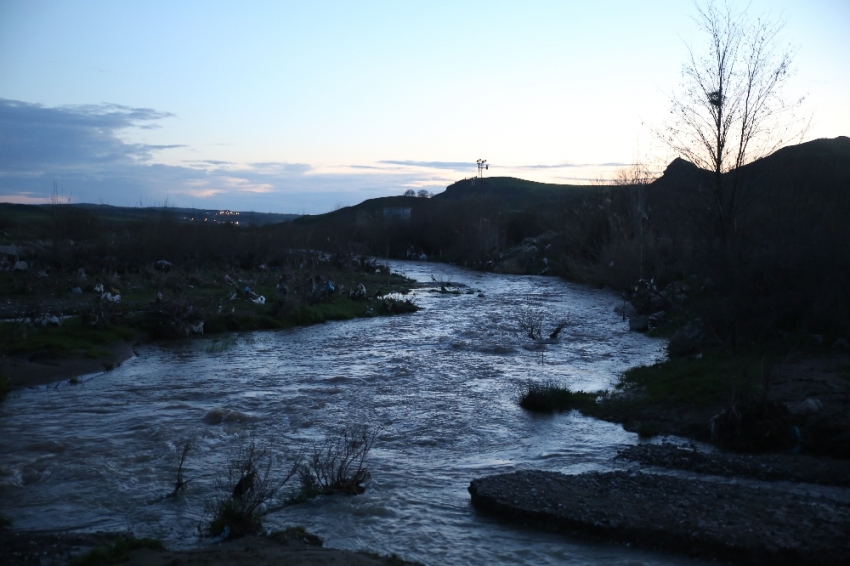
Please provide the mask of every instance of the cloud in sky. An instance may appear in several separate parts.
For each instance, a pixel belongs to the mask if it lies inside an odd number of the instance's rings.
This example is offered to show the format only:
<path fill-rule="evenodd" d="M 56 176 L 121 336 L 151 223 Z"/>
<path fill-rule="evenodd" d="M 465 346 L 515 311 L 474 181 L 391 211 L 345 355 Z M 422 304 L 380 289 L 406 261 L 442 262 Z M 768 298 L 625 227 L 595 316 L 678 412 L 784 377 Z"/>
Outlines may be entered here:
<path fill-rule="evenodd" d="M 127 206 L 169 203 L 181 206 L 301 213 L 321 213 L 337 207 L 355 204 L 369 198 L 400 194 L 408 187 L 438 192 L 458 179 L 475 175 L 475 162 L 443 161 L 383 160 L 369 164 L 335 165 L 265 161 L 242 164 L 227 160 L 211 159 L 189 160 L 176 164 L 158 163 L 157 158 L 170 149 L 186 147 L 180 144 L 144 144 L 125 140 L 136 130 L 157 128 L 161 121 L 174 117 L 169 112 L 110 104 L 50 107 L 0 98 L 0 201 L 30 203 L 47 202 L 56 181 L 71 202 L 88 202 Z M 587 165 L 559 164 L 553 165 L 492 166 L 490 173 L 496 175 L 524 175 L 539 169 L 553 181 L 574 181 L 598 177 L 579 174 Z M 589 167 L 603 168 L 622 165 L 609 163 Z"/>
<path fill-rule="evenodd" d="M 184 206 L 313 213 L 326 211 L 336 206 L 354 204 L 366 198 L 400 193 L 407 186 L 423 186 L 423 175 L 389 171 L 379 167 L 368 171 L 335 170 L 331 167 L 321 171 L 307 163 L 259 162 L 242 165 L 227 161 L 210 159 L 187 162 L 183 165 L 166 165 L 156 162 L 156 153 L 182 145 L 153 145 L 124 141 L 121 136 L 132 129 L 157 127 L 157 123 L 172 116 L 167 112 L 109 104 L 53 107 L 2 99 L 0 103 L 0 201 L 38 203 L 48 200 L 55 180 L 74 202 L 101 202 L 126 206 L 161 203 L 166 200 Z M 434 190 L 440 190 L 446 185 L 424 184 Z"/>

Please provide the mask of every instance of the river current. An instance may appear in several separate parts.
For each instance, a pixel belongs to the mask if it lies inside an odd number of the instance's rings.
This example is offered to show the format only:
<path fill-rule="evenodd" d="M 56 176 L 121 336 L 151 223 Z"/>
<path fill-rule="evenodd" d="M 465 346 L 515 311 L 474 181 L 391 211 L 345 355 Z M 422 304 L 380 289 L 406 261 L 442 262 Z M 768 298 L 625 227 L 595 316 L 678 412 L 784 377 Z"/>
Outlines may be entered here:
<path fill-rule="evenodd" d="M 485 274 L 426 262 L 394 262 L 391 268 L 419 281 L 443 280 L 463 284 L 475 292 L 453 295 L 422 288 L 411 294 L 423 310 L 412 314 L 331 323 L 282 331 L 260 332 L 138 347 L 137 355 L 110 372 L 84 376 L 81 384 L 62 383 L 12 393 L 0 407 L 0 510 L 22 530 L 130 530 L 137 536 L 159 537 L 169 547 L 199 546 L 198 529 L 230 458 L 251 439 L 281 455 L 294 454 L 344 426 L 367 425 L 380 431 L 368 463 L 373 475 L 363 495 L 324 497 L 269 514 L 264 522 L 269 530 L 298 524 L 325 538 L 325 546 L 393 553 L 428 564 L 643 564 L 695 564 L 686 558 L 637 550 L 619 545 L 593 544 L 506 524 L 479 514 L 471 506 L 467 487 L 473 478 L 521 469 L 555 470 L 570 474 L 618 467 L 612 459 L 620 447 L 638 442 L 637 436 L 615 425 L 570 412 L 547 416 L 529 414 L 516 405 L 518 388 L 527 381 L 554 380 L 580 391 L 610 388 L 624 369 L 660 358 L 663 342 L 632 332 L 614 312 L 616 295 L 551 278 Z M 557 342 L 540 346 L 517 334 L 515 314 L 529 306 L 547 312 L 544 330 L 550 331 L 561 318 L 570 322 Z M 196 443 L 186 462 L 187 492 L 177 499 L 162 498 L 173 488 L 180 446 L 188 438 Z"/>

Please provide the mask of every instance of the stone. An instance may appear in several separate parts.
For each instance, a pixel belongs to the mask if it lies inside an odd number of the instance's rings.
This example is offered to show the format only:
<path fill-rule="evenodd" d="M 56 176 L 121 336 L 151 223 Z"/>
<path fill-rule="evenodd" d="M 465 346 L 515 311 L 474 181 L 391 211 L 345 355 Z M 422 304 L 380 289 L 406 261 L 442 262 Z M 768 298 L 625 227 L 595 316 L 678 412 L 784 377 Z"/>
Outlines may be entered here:
<path fill-rule="evenodd" d="M 823 404 L 819 399 L 810 398 L 798 403 L 788 405 L 789 412 L 793 415 L 798 416 L 804 416 L 817 413 L 823 408 Z"/>
<path fill-rule="evenodd" d="M 629 317 L 629 330 L 634 331 L 643 332 L 648 330 L 649 324 L 649 317 L 645 315 Z"/>
<path fill-rule="evenodd" d="M 850 349 L 850 345 L 846 339 L 842 338 L 839 338 L 834 341 L 832 345 L 832 349 L 837 349 L 846 350 Z"/>
<path fill-rule="evenodd" d="M 668 345 L 668 354 L 675 356 L 684 356 L 689 354 L 696 350 L 700 340 L 704 337 L 704 332 L 701 319 L 696 319 L 689 322 L 673 334 L 670 339 Z"/>
<path fill-rule="evenodd" d="M 84 294 L 83 293 L 82 289 L 78 286 L 71 289 L 71 294 L 80 295 Z"/>
<path fill-rule="evenodd" d="M 631 318 L 637 316 L 637 312 L 634 306 L 630 303 L 626 302 L 625 304 L 620 304 L 614 307 L 614 311 L 617 315 L 622 316 L 626 318 Z M 625 314 L 623 313 L 625 309 Z"/>
<path fill-rule="evenodd" d="M 28 269 L 28 263 L 25 261 L 17 261 L 14 265 L 13 267 L 13 271 L 27 271 Z"/>

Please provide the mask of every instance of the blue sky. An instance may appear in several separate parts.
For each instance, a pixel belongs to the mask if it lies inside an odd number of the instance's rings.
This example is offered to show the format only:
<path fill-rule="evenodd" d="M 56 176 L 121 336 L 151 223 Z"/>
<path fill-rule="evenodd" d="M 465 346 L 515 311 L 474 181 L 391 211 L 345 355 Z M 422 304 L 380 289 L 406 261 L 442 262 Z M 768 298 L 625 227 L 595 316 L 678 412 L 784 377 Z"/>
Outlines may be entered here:
<path fill-rule="evenodd" d="M 655 141 L 648 127 L 662 124 L 669 108 L 667 97 L 679 82 L 687 42 L 699 46 L 692 3 L 677 1 L 517 2 L 53 2 L 0 0 L 0 201 L 42 202 L 51 195 L 54 181 L 71 201 L 133 206 L 155 204 L 314 214 L 412 188 L 439 192 L 455 180 L 474 175 L 476 158 L 488 158 L 491 175 L 510 175 L 547 182 L 583 182 L 612 175 L 618 166 L 640 158 L 662 166 L 671 156 Z M 805 110 L 814 116 L 806 139 L 850 134 L 850 1 L 754 0 L 749 13 L 782 12 L 787 19 L 785 38 L 800 47 L 788 95 L 807 95 Z"/>

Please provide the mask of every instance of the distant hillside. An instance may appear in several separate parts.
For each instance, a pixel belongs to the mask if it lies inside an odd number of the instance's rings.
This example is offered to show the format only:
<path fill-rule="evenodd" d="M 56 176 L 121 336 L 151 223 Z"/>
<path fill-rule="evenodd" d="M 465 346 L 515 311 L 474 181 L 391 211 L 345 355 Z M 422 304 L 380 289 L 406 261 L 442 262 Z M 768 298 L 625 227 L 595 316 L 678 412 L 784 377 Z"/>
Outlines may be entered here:
<path fill-rule="evenodd" d="M 54 206 L 67 207 L 68 209 L 84 211 L 96 214 L 102 220 L 108 222 L 122 222 L 171 216 L 179 221 L 192 222 L 232 223 L 257 226 L 290 221 L 300 216 L 295 214 L 260 213 L 254 212 L 168 207 L 124 207 L 83 203 L 55 205 L 28 205 L 0 203 L 0 215 L 14 215 L 20 218 L 29 218 L 34 220 L 47 217 Z"/>

